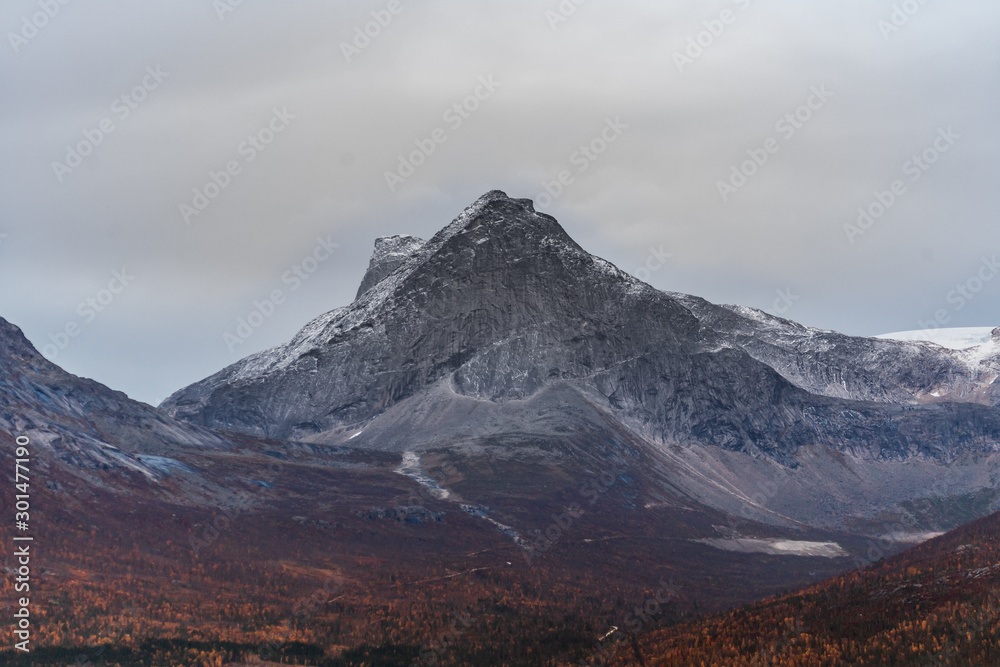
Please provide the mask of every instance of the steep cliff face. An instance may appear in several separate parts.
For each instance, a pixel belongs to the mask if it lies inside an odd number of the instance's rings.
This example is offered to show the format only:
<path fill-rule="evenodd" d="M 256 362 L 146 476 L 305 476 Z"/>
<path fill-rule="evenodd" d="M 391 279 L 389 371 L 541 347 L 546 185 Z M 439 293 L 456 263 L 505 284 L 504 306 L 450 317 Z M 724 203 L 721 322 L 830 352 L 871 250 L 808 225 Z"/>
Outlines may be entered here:
<path fill-rule="evenodd" d="M 376 238 L 374 251 L 367 271 L 363 279 L 356 297 L 358 299 L 416 254 L 426 242 L 413 236 L 400 235 L 400 236 Z"/>
<path fill-rule="evenodd" d="M 1000 441 L 1000 416 L 994 382 L 998 365 L 996 353 L 970 355 L 923 344 L 851 337 L 808 328 L 746 308 L 713 305 L 695 297 L 661 292 L 581 249 L 551 216 L 535 212 L 530 201 L 512 199 L 497 191 L 486 194 L 426 243 L 408 237 L 380 240 L 356 302 L 310 322 L 290 344 L 257 354 L 171 396 L 161 407 L 177 417 L 201 425 L 275 437 L 338 442 L 347 428 L 363 427 L 404 401 L 420 401 L 442 387 L 435 400 L 446 401 L 446 394 L 494 404 L 511 404 L 512 423 L 496 425 L 495 432 L 516 429 L 517 408 L 554 387 L 567 387 L 643 436 L 663 443 L 702 444 L 764 455 L 789 464 L 799 447 L 820 444 L 874 458 L 905 458 L 919 454 L 947 460 L 965 451 L 994 451 Z M 550 429 L 574 429 L 570 419 Z"/>

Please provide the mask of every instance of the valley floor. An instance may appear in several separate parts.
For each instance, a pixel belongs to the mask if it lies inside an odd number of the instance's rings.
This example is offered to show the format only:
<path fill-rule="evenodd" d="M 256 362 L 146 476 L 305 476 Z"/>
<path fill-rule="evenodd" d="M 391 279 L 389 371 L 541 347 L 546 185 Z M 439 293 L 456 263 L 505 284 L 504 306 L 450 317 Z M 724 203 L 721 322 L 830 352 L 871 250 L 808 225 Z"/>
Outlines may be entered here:
<path fill-rule="evenodd" d="M 851 568 L 851 559 L 823 554 L 808 557 L 727 551 L 694 541 L 712 535 L 725 518 L 702 507 L 642 508 L 638 479 L 624 473 L 605 478 L 582 470 L 564 477 L 515 461 L 432 461 L 428 464 L 447 471 L 452 496 L 441 499 L 399 471 L 399 455 L 338 451 L 328 457 L 294 458 L 256 446 L 229 452 L 208 452 L 190 463 L 232 486 L 241 479 L 246 491 L 216 510 L 194 507 L 178 491 L 120 471 L 107 471 L 105 481 L 116 480 L 117 490 L 49 488 L 37 496 L 33 653 L 27 659 L 6 649 L 0 659 L 10 665 L 221 665 L 262 659 L 285 665 L 551 665 L 600 664 L 623 639 L 821 580 Z M 0 528 L 0 558 L 11 563 L 11 530 Z M 516 525 L 526 541 L 518 542 L 497 525 Z M 487 479 L 519 480 L 503 489 L 490 488 Z M 849 550 L 860 546 L 838 537 Z"/>

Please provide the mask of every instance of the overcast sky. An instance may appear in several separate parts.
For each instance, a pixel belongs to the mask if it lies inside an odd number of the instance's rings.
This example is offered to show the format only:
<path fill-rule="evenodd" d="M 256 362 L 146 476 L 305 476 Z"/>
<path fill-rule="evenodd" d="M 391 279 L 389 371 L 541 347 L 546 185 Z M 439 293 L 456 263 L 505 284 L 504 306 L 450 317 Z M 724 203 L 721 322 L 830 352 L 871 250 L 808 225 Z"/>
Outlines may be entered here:
<path fill-rule="evenodd" d="M 583 247 L 662 289 L 697 294 L 716 302 L 752 305 L 810 325 L 863 335 L 914 329 L 938 316 L 949 326 L 1000 326 L 1000 275 L 982 262 L 1000 252 L 1000 127 L 1000 5 L 994 1 L 780 0 L 527 2 L 518 0 L 361 2 L 196 0 L 149 3 L 113 1 L 6 0 L 0 9 L 0 91 L 0 315 L 20 326 L 35 345 L 62 366 L 151 403 L 253 352 L 286 341 L 310 318 L 353 300 L 377 236 L 405 233 L 428 238 L 487 189 L 537 199 L 565 171 L 562 192 L 539 201 Z M 277 289 L 285 299 L 237 346 L 223 338 Z M 425 147 L 412 174 L 399 160 L 420 148 Z M 858 225 L 859 207 L 877 214 Z"/>

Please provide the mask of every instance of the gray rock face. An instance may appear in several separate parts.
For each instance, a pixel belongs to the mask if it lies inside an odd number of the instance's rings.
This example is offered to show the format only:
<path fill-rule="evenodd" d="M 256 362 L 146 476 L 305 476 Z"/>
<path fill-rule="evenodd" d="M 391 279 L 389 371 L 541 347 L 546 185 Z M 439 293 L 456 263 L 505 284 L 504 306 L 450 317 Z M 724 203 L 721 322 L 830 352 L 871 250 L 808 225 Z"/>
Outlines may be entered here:
<path fill-rule="evenodd" d="M 1000 441 L 996 355 L 973 357 L 926 344 L 859 338 L 808 328 L 749 309 L 714 305 L 695 297 L 661 292 L 581 249 L 551 216 L 535 212 L 531 203 L 495 191 L 483 196 L 425 244 L 416 239 L 381 240 L 356 302 L 312 321 L 289 344 L 252 356 L 168 398 L 162 407 L 174 416 L 200 425 L 274 437 L 339 443 L 345 430 L 368 426 L 393 407 L 444 386 L 454 396 L 516 407 L 550 387 L 566 386 L 646 438 L 665 443 L 708 445 L 765 456 L 792 466 L 800 446 L 825 445 L 879 460 L 923 456 L 946 460 L 967 451 L 994 451 Z M 496 426 L 497 433 L 518 428 L 516 422 Z M 573 431 L 572 419 L 551 428 Z"/>
<path fill-rule="evenodd" d="M 754 358 L 768 365 L 794 384 L 814 394 L 831 397 L 907 405 L 928 402 L 974 402 L 995 406 L 1000 404 L 1000 395 L 989 393 L 999 367 L 997 353 L 978 354 L 949 350 L 927 342 L 902 342 L 882 339 L 853 337 L 835 332 L 808 328 L 754 309 L 737 306 L 716 306 L 696 297 L 673 293 L 674 298 L 685 304 L 705 324 L 723 335 L 729 344 L 744 350 Z"/>
<path fill-rule="evenodd" d="M 374 252 L 370 261 L 369 267 L 363 279 L 356 297 L 358 299 L 416 254 L 426 242 L 419 238 L 403 235 L 388 237 L 376 238 Z"/>

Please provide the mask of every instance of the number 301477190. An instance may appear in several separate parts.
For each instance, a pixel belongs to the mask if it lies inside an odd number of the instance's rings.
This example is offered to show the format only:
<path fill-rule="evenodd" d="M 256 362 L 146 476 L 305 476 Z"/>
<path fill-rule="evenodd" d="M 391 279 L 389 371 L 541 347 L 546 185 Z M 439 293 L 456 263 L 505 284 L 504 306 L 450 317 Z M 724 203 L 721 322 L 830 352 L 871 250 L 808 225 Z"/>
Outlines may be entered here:
<path fill-rule="evenodd" d="M 19 493 L 16 497 L 16 505 L 17 513 L 15 518 L 18 523 L 26 523 L 29 518 L 30 501 L 29 490 L 29 474 L 30 452 L 28 448 L 30 441 L 27 437 L 22 436 L 17 438 L 15 478 L 15 487 Z"/>

